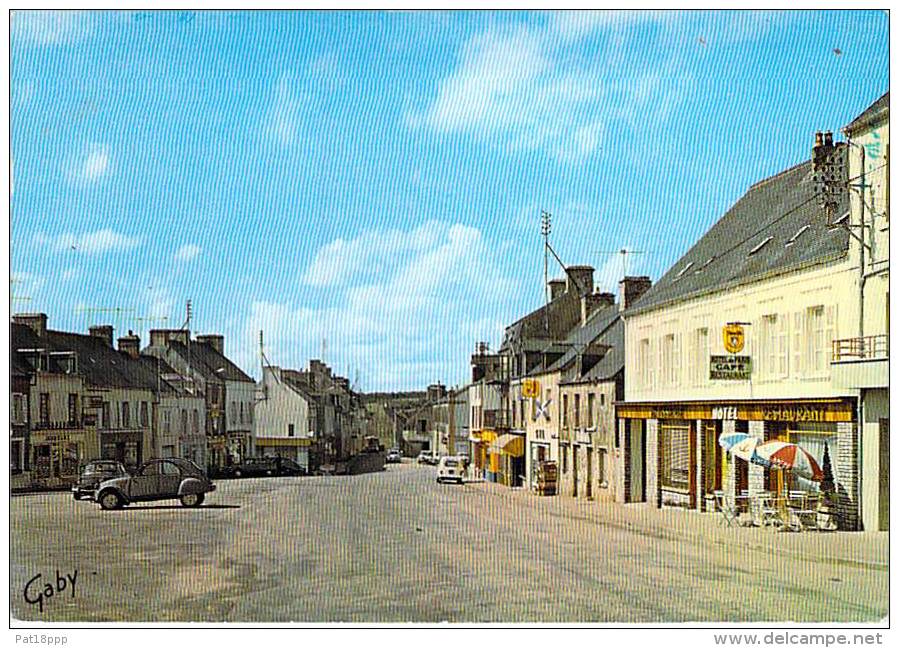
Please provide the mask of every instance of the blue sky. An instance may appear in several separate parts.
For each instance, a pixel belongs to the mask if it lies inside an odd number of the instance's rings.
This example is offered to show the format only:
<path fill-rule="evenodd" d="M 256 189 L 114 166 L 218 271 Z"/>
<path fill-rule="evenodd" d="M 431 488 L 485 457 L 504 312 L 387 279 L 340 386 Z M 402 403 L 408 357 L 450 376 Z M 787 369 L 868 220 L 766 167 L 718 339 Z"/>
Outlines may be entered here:
<path fill-rule="evenodd" d="M 421 388 L 435 380 L 461 385 L 469 375 L 468 357 L 479 339 L 498 347 L 504 327 L 543 302 L 540 210 L 553 213 L 552 244 L 567 264 L 593 264 L 599 286 L 616 291 L 622 262 L 607 250 L 634 249 L 627 271 L 657 278 L 753 183 L 809 157 L 815 130 L 838 130 L 888 89 L 888 18 L 884 12 L 450 12 L 260 12 L 254 13 L 94 12 L 90 13 L 17 13 L 12 20 L 11 154 L 13 169 L 11 260 L 13 311 L 46 311 L 53 329 L 84 330 L 95 322 L 137 331 L 145 341 L 149 327 L 181 326 L 187 298 L 194 304 L 194 331 L 224 333 L 227 353 L 252 375 L 259 376 L 258 330 L 265 330 L 267 357 L 276 365 L 300 368 L 319 355 L 366 390 Z M 121 312 L 88 312 L 86 308 L 119 308 Z"/>

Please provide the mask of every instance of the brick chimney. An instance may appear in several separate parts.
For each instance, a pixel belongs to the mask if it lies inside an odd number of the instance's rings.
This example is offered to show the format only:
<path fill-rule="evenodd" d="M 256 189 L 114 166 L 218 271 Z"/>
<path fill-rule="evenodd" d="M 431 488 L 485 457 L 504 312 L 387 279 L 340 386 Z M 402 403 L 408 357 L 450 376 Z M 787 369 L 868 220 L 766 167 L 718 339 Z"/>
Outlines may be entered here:
<path fill-rule="evenodd" d="M 567 273 L 567 286 L 568 292 L 580 296 L 593 294 L 593 276 L 594 268 L 590 266 L 571 266 L 566 269 Z"/>
<path fill-rule="evenodd" d="M 651 281 L 648 276 L 633 276 L 626 277 L 619 282 L 619 290 L 620 298 L 619 307 L 622 312 L 631 307 L 636 300 L 652 286 Z"/>
<path fill-rule="evenodd" d="M 581 304 L 581 326 L 584 326 L 593 313 L 597 311 L 614 305 L 615 301 L 614 294 L 606 292 L 597 292 L 592 294 L 582 296 L 580 300 Z"/>
<path fill-rule="evenodd" d="M 133 333 L 130 329 L 127 336 L 118 338 L 118 350 L 127 354 L 133 358 L 138 358 L 140 354 L 140 338 Z"/>
<path fill-rule="evenodd" d="M 825 132 L 817 131 L 815 134 L 815 143 L 812 152 L 812 159 L 815 164 L 816 168 L 822 163 L 833 150 L 834 146 L 833 141 L 833 133 L 830 131 Z"/>
<path fill-rule="evenodd" d="M 204 335 L 197 335 L 196 340 L 201 343 L 206 343 L 218 352 L 219 354 L 224 355 L 224 336 L 219 334 L 208 334 Z"/>
<path fill-rule="evenodd" d="M 550 293 L 550 300 L 554 301 L 560 296 L 565 293 L 567 285 L 565 279 L 553 279 L 548 282 Z"/>
<path fill-rule="evenodd" d="M 110 325 L 96 325 L 89 327 L 89 335 L 92 337 L 96 337 L 104 340 L 111 349 L 113 345 L 114 328 Z"/>
<path fill-rule="evenodd" d="M 150 332 L 150 346 L 155 347 L 167 347 L 170 341 L 178 341 L 187 346 L 190 330 L 172 329 L 152 329 Z"/>
<path fill-rule="evenodd" d="M 48 319 L 46 314 L 42 313 L 25 313 L 21 314 L 13 315 L 13 322 L 31 328 L 38 337 L 42 337 L 46 334 L 47 328 L 47 323 Z"/>

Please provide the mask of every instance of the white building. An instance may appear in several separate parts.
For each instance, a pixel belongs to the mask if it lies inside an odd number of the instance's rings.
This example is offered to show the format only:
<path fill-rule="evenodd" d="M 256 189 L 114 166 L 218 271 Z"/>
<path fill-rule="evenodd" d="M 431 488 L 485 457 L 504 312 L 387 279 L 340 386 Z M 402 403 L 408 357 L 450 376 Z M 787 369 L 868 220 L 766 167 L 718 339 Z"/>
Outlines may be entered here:
<path fill-rule="evenodd" d="M 315 399 L 295 381 L 287 380 L 280 367 L 264 366 L 262 379 L 257 386 L 256 425 L 256 447 L 264 456 L 278 456 L 291 459 L 308 470 L 310 469 L 309 450 L 314 439 Z"/>

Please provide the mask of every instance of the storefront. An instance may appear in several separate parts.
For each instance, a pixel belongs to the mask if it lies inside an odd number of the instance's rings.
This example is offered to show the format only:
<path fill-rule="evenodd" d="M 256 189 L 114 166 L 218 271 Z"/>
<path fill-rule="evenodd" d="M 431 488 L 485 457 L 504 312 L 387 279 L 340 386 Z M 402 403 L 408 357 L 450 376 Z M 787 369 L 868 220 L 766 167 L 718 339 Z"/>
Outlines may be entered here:
<path fill-rule="evenodd" d="M 522 486 L 525 478 L 525 436 L 518 434 L 506 433 L 498 436 L 490 445 L 487 453 L 490 458 L 491 470 L 494 476 L 490 481 L 496 481 L 505 485 L 515 487 Z"/>
<path fill-rule="evenodd" d="M 258 451 L 264 456 L 280 457 L 290 459 L 308 471 L 310 468 L 309 451 L 311 444 L 311 440 L 305 438 L 275 437 L 263 438 L 256 438 L 256 446 Z"/>
<path fill-rule="evenodd" d="M 485 429 L 471 432 L 470 439 L 474 444 L 474 451 L 473 462 L 479 474 L 483 475 L 484 479 L 488 481 L 496 481 L 500 471 L 500 463 L 498 455 L 489 451 L 490 447 L 498 436 L 494 430 Z"/>
<path fill-rule="evenodd" d="M 86 445 L 85 432 L 81 430 L 31 430 L 31 476 L 33 485 L 42 488 L 56 488 L 72 484 L 78 479 L 82 462 L 86 460 Z"/>
<path fill-rule="evenodd" d="M 116 460 L 121 463 L 127 468 L 136 468 L 144 461 L 143 434 L 140 430 L 131 432 L 100 432 L 100 458 Z"/>
<path fill-rule="evenodd" d="M 857 468 L 852 461 L 836 467 L 838 448 L 845 455 L 857 446 L 855 399 L 810 399 L 790 401 L 754 401 L 658 403 L 620 403 L 617 409 L 618 418 L 635 423 L 639 421 L 646 434 L 646 467 L 647 501 L 658 506 L 677 506 L 696 509 L 708 508 L 712 493 L 720 489 L 733 495 L 745 491 L 768 490 L 778 492 L 793 490 L 817 490 L 818 484 L 788 471 L 765 469 L 724 453 L 717 440 L 723 433 L 740 432 L 755 436 L 763 441 L 780 440 L 800 445 L 823 467 L 825 448 L 834 467 L 834 475 L 851 490 L 857 481 Z"/>

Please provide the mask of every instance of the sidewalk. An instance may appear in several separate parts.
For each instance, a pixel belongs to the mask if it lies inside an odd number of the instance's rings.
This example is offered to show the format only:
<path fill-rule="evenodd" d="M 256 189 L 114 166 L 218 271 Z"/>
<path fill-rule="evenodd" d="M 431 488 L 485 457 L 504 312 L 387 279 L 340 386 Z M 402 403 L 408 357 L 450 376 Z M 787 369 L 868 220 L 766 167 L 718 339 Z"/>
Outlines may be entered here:
<path fill-rule="evenodd" d="M 886 571 L 889 567 L 889 539 L 887 532 L 787 532 L 755 527 L 726 526 L 721 524 L 719 514 L 672 508 L 657 509 L 644 503 L 621 504 L 609 502 L 599 503 L 563 495 L 544 497 L 535 495 L 523 488 L 514 489 L 498 484 L 479 481 L 465 482 L 465 487 L 481 491 L 488 496 L 505 498 L 520 505 L 553 512 L 560 515 L 582 518 L 601 524 L 665 540 L 711 543 L 767 553 L 791 556 L 812 562 L 820 562 Z"/>

